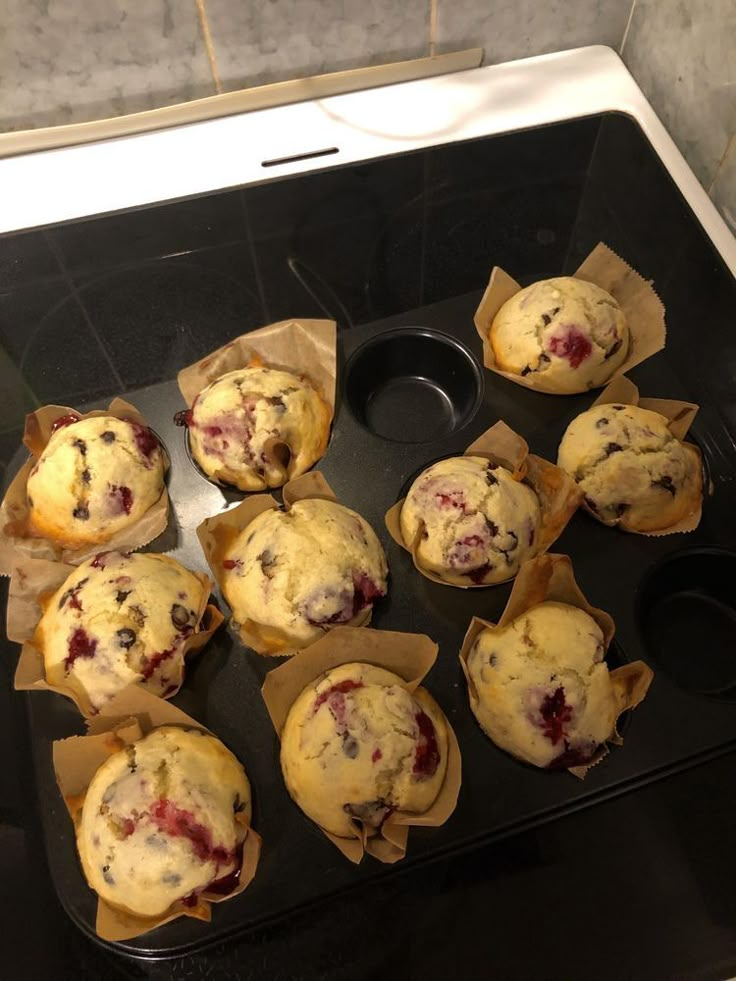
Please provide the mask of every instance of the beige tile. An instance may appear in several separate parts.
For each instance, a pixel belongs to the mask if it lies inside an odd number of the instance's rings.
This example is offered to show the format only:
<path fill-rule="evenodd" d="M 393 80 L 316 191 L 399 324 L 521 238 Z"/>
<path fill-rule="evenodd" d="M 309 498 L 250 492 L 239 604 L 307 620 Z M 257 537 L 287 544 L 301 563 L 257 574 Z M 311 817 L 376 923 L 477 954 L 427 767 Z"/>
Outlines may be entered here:
<path fill-rule="evenodd" d="M 438 50 L 445 51 L 468 46 L 482 45 L 485 49 L 485 64 L 491 64 L 591 44 L 605 44 L 619 49 L 631 9 L 631 0 L 438 0 Z"/>
<path fill-rule="evenodd" d="M 710 186 L 731 134 L 736 130 L 736 3 L 732 0 L 637 0 L 623 52 L 624 60 L 705 188 Z"/>
<path fill-rule="evenodd" d="M 429 27 L 429 0 L 264 0 L 207 0 L 206 6 L 218 70 L 224 89 L 231 89 L 428 55 Z"/>
<path fill-rule="evenodd" d="M 215 94 L 194 0 L 3 0 L 0 36 L 0 130 L 13 130 L 113 116 Z"/>
<path fill-rule="evenodd" d="M 736 132 L 731 138 L 727 152 L 718 170 L 710 192 L 714 202 L 721 212 L 732 231 L 736 234 Z"/>

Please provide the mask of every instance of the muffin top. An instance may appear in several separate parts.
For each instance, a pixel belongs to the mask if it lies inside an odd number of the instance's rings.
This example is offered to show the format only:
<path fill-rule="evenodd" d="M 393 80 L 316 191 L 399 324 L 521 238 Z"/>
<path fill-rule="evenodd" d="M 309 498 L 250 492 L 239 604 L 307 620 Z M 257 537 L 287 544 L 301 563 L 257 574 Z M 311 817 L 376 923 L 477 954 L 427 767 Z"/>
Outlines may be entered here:
<path fill-rule="evenodd" d="M 251 621 L 258 625 L 264 641 L 263 653 L 279 653 L 308 644 L 334 625 L 363 621 L 374 601 L 386 593 L 387 567 L 382 546 L 369 524 L 357 513 L 333 501 L 317 499 L 297 501 L 288 511 L 268 510 L 257 517 L 233 540 L 224 557 L 223 591 L 237 622 Z"/>
<path fill-rule="evenodd" d="M 48 601 L 34 639 L 44 657 L 47 682 L 72 689 L 96 711 L 127 685 L 138 683 L 156 695 L 164 696 L 178 689 L 184 676 L 184 642 L 198 628 L 203 597 L 203 585 L 199 578 L 168 556 L 145 553 L 128 554 L 109 552 L 100 554 L 76 568 Z"/>
<path fill-rule="evenodd" d="M 235 815 L 241 813 L 249 820 L 251 811 L 250 785 L 241 765 L 219 740 L 202 732 L 174 727 L 160 727 L 141 740 L 112 755 L 95 773 L 85 798 L 77 834 L 78 851 L 88 883 L 106 903 L 142 917 L 157 917 L 165 913 L 177 900 L 196 896 L 214 883 L 232 875 L 240 865 L 239 847 L 247 832 Z"/>
<path fill-rule="evenodd" d="M 72 548 L 108 541 L 112 536 L 140 519 L 161 496 L 164 486 L 165 457 L 159 441 L 150 429 L 135 422 L 110 416 L 98 416 L 82 419 L 69 415 L 56 420 L 54 432 L 30 474 L 27 483 L 27 501 L 30 512 L 30 526 L 34 533 Z"/>
<path fill-rule="evenodd" d="M 330 408 L 313 387 L 305 380 L 285 371 L 264 367 L 249 367 L 226 373 L 199 393 L 186 417 L 193 457 L 208 476 L 232 484 L 245 491 L 255 491 L 279 486 L 305 472 L 324 454 L 329 436 Z"/>
<path fill-rule="evenodd" d="M 604 637 L 596 621 L 584 611 L 565 604 L 548 601 L 533 607 L 502 629 L 485 630 L 480 633 L 467 658 L 467 668 L 474 689 L 470 688 L 471 707 L 482 728 L 498 746 L 518 758 L 539 767 L 559 768 L 583 764 L 589 761 L 600 745 L 614 734 L 618 704 L 604 659 Z"/>
<path fill-rule="evenodd" d="M 522 561 L 533 553 L 540 522 L 540 508 L 537 496 L 529 486 L 515 479 L 508 470 L 481 457 L 463 456 L 445 459 L 429 467 L 413 483 L 404 502 L 400 517 L 401 532 L 407 547 L 412 547 L 421 526 L 422 535 L 415 550 L 416 561 L 422 568 L 433 572 L 447 582 L 460 585 L 498 583 L 514 577 Z"/>
<path fill-rule="evenodd" d="M 604 524 L 617 525 L 627 531 L 651 532 L 666 529 L 700 508 L 702 496 L 702 468 L 699 454 L 695 448 L 679 440 L 670 432 L 666 418 L 653 411 L 630 405 L 611 404 L 595 406 L 575 418 L 565 432 L 558 451 L 558 465 L 573 477 L 585 493 L 585 504 L 590 513 Z"/>
<path fill-rule="evenodd" d="M 581 392 L 603 385 L 626 359 L 629 345 L 629 332 L 623 312 L 614 297 L 594 284 L 571 277 L 559 277 L 538 282 L 521 290 L 502 305 L 491 324 L 490 341 L 499 370 L 527 377 L 533 375 L 545 391 L 563 393 Z"/>
<path fill-rule="evenodd" d="M 419 689 L 411 696 L 399 676 L 369 664 L 349 663 L 330 670 L 307 686 L 291 707 L 281 735 L 281 763 L 286 785 L 293 799 L 308 816 L 327 831 L 342 837 L 357 837 L 355 821 L 361 822 L 371 835 L 393 811 L 423 814 L 436 800 L 446 775 L 448 746 L 444 716 L 426 691 Z"/>

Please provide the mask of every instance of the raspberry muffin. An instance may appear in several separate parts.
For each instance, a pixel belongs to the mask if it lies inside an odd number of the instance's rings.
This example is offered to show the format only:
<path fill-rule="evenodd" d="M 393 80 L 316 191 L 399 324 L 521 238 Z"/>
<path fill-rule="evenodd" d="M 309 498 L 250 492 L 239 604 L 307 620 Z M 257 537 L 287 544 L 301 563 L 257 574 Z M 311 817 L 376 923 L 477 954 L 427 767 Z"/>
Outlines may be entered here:
<path fill-rule="evenodd" d="M 702 501 L 702 465 L 698 450 L 692 445 L 679 441 L 670 431 L 665 417 L 653 411 L 630 405 L 612 404 L 595 406 L 576 417 L 565 432 L 558 451 L 558 465 L 569 473 L 585 492 L 585 508 L 602 523 L 634 532 L 653 532 L 665 530 L 698 511 Z"/>
<path fill-rule="evenodd" d="M 159 441 L 150 429 L 131 420 L 122 420 L 112 416 L 98 416 L 79 419 L 72 414 L 58 418 L 49 441 L 30 474 L 27 483 L 27 499 L 31 532 L 70 548 L 104 543 L 122 530 L 138 521 L 161 496 L 164 490 L 165 456 Z"/>
<path fill-rule="evenodd" d="M 95 712 L 129 684 L 139 683 L 154 694 L 164 697 L 179 689 L 184 673 L 184 643 L 198 628 L 205 600 L 203 581 L 171 558 L 157 554 L 107 552 L 100 554 L 79 566 L 47 601 L 33 641 L 44 656 L 46 679 L 52 685 L 73 690 Z"/>
<path fill-rule="evenodd" d="M 533 374 L 546 391 L 561 394 L 582 392 L 605 384 L 624 361 L 628 353 L 629 333 L 624 315 L 617 301 L 606 291 L 594 284 L 571 277 L 560 277 L 538 282 L 520 291 L 503 304 L 490 327 L 490 342 L 499 370 L 526 377 Z"/>
<path fill-rule="evenodd" d="M 429 467 L 413 482 L 400 513 L 401 532 L 407 548 L 412 548 L 421 530 L 421 536 L 415 548 L 415 558 L 419 565 L 449 583 L 459 585 L 485 585 L 505 581 L 515 576 L 521 563 L 533 554 L 541 518 L 539 501 L 535 492 L 529 486 L 515 479 L 509 471 L 480 457 L 462 456 L 443 460 Z"/>
<path fill-rule="evenodd" d="M 198 731 L 163 726 L 142 739 L 111 756 L 96 772 L 86 793 L 77 832 L 77 844 L 83 870 L 90 887 L 111 906 L 142 917 L 159 917 L 179 900 L 191 901 L 214 885 L 234 888 L 251 811 L 250 784 L 239 762 L 218 739 Z"/>
<path fill-rule="evenodd" d="M 596 621 L 583 610 L 561 603 L 548 601 L 534 607 L 502 629 L 485 630 L 480 633 L 467 658 L 471 708 L 482 728 L 497 746 L 519 759 L 543 768 L 562 768 L 584 764 L 591 760 L 600 746 L 613 736 L 619 706 L 604 659 L 604 637 Z"/>
<path fill-rule="evenodd" d="M 297 501 L 288 511 L 270 510 L 259 515 L 238 534 L 224 555 L 222 589 L 237 622 L 255 624 L 264 643 L 260 653 L 284 653 L 310 643 L 333 625 L 365 623 L 375 600 L 386 594 L 387 566 L 382 546 L 369 524 L 357 513 L 333 501 L 317 499 Z"/>
<path fill-rule="evenodd" d="M 328 443 L 331 412 L 329 406 L 307 381 L 288 372 L 264 367 L 250 367 L 226 373 L 198 394 L 190 410 L 179 417 L 188 427 L 192 456 L 209 477 L 234 485 L 244 491 L 257 491 L 280 486 L 305 472 L 324 454 Z"/>
<path fill-rule="evenodd" d="M 388 671 L 365 663 L 344 664 L 320 676 L 301 693 L 290 709 L 281 737 L 281 764 L 287 789 L 298 806 L 321 827 L 338 837 L 356 837 L 356 822 L 360 822 L 371 836 L 392 812 L 425 813 L 437 798 L 445 777 L 448 751 L 447 730 L 442 712 L 426 691 L 420 688 L 412 695 L 407 691 L 401 678 Z"/>

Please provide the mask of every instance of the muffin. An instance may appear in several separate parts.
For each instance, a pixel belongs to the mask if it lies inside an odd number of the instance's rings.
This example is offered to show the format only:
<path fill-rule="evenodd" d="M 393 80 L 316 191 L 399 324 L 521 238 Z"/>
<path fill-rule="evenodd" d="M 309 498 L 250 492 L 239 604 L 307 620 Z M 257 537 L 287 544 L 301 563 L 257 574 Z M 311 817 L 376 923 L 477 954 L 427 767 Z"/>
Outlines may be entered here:
<path fill-rule="evenodd" d="M 356 821 L 364 826 L 368 835 L 373 835 L 392 812 L 422 814 L 432 806 L 442 786 L 447 765 L 448 743 L 445 719 L 433 699 L 421 687 L 410 695 L 400 677 L 386 670 L 366 664 L 350 663 L 335 668 L 316 679 L 302 692 L 291 707 L 281 735 L 281 765 L 288 792 L 304 813 L 328 832 L 346 838 L 359 836 Z"/>
<path fill-rule="evenodd" d="M 481 457 L 463 456 L 443 460 L 429 467 L 413 483 L 404 502 L 400 516 L 401 533 L 407 548 L 413 548 L 421 529 L 421 535 L 415 547 L 415 557 L 418 565 L 449 583 L 459 585 L 483 585 L 501 582 L 514 577 L 522 561 L 533 554 L 541 518 L 539 501 L 535 492 L 527 485 L 515 479 L 508 470 Z"/>
<path fill-rule="evenodd" d="M 177 690 L 184 676 L 184 643 L 198 628 L 205 601 L 203 581 L 170 557 L 154 554 L 109 552 L 100 554 L 79 566 L 47 601 L 34 637 L 34 643 L 43 654 L 47 681 L 54 686 L 71 689 L 96 712 L 121 690 L 131 684 L 138 683 L 154 694 L 163 697 Z"/>
<path fill-rule="evenodd" d="M 625 361 L 629 346 L 629 331 L 623 312 L 614 297 L 594 284 L 571 277 L 560 277 L 538 282 L 521 290 L 503 304 L 493 320 L 490 330 L 490 342 L 498 369 L 524 377 L 533 375 L 547 391 L 564 394 L 581 392 L 603 385 Z"/>
<path fill-rule="evenodd" d="M 30 530 L 35 534 L 71 548 L 105 543 L 119 532 L 138 521 L 161 496 L 164 490 L 165 456 L 159 441 L 150 429 L 130 420 L 122 420 L 112 416 L 97 416 L 81 419 L 69 414 L 57 420 L 48 443 L 32 470 L 27 481 L 27 498 Z"/>
<path fill-rule="evenodd" d="M 669 431 L 667 419 L 656 412 L 631 405 L 613 404 L 595 406 L 576 417 L 565 432 L 558 451 L 558 465 L 569 473 L 584 492 L 586 509 L 602 523 L 634 532 L 653 532 L 665 530 L 698 511 L 702 500 L 702 467 L 699 452 L 694 446 L 681 442 Z"/>
<path fill-rule="evenodd" d="M 199 731 L 163 726 L 108 758 L 95 774 L 86 793 L 77 832 L 77 846 L 86 880 L 105 903 L 140 917 L 159 917 L 179 900 L 191 901 L 215 884 L 234 888 L 251 811 L 250 785 L 240 764 L 218 739 Z"/>
<path fill-rule="evenodd" d="M 502 629 L 482 630 L 467 657 L 471 708 L 482 728 L 497 746 L 519 759 L 544 768 L 561 768 L 585 764 L 593 757 L 600 746 L 613 736 L 619 707 L 604 659 L 604 636 L 599 626 L 589 614 L 574 606 L 548 601 L 533 607 Z"/>
<path fill-rule="evenodd" d="M 260 514 L 238 534 L 224 555 L 221 585 L 236 622 L 255 624 L 263 641 L 262 653 L 280 653 L 309 644 L 332 626 L 365 622 L 374 602 L 386 594 L 387 566 L 382 546 L 369 524 L 357 513 L 333 501 L 318 499 L 306 499 L 297 502 L 287 511 L 273 509 Z"/>
<path fill-rule="evenodd" d="M 223 375 L 198 394 L 191 409 L 182 417 L 188 427 L 192 455 L 207 476 L 233 485 L 244 491 L 256 491 L 280 486 L 307 471 L 325 452 L 329 436 L 331 408 L 306 380 L 288 372 L 265 367 L 247 367 Z"/>

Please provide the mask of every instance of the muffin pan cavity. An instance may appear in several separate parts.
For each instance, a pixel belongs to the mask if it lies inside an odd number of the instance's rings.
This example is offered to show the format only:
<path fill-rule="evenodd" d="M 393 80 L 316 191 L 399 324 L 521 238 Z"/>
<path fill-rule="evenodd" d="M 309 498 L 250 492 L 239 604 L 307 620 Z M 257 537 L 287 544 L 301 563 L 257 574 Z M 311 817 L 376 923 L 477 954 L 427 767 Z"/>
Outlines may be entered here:
<path fill-rule="evenodd" d="M 467 348 L 452 337 L 428 328 L 401 328 L 383 333 L 371 339 L 358 349 L 348 364 L 346 390 L 348 404 L 359 421 L 372 433 L 389 440 L 406 443 L 428 442 L 451 434 L 467 423 L 480 405 L 483 383 L 480 366 Z"/>
<path fill-rule="evenodd" d="M 677 686 L 688 692 L 736 701 L 736 552 L 716 547 L 687 549 L 662 559 L 645 577 L 638 594 L 637 611 L 640 629 L 649 655 Z"/>

